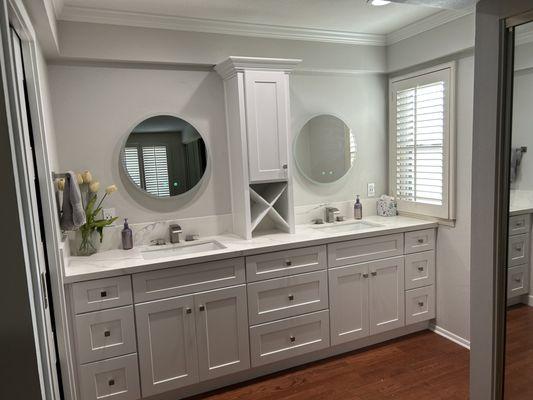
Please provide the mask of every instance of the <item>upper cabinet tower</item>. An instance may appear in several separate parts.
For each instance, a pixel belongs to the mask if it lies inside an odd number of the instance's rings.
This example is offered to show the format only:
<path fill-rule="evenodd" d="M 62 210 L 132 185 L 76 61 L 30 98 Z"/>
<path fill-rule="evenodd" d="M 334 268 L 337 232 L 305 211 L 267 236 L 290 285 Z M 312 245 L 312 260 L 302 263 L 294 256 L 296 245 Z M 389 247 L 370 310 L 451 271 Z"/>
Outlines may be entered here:
<path fill-rule="evenodd" d="M 235 233 L 247 239 L 251 238 L 253 233 L 276 230 L 294 233 L 293 205 L 289 155 L 290 120 L 289 74 L 302 60 L 242 57 L 231 57 L 216 66 L 216 70 L 224 80 L 232 189 L 232 207 Z"/>

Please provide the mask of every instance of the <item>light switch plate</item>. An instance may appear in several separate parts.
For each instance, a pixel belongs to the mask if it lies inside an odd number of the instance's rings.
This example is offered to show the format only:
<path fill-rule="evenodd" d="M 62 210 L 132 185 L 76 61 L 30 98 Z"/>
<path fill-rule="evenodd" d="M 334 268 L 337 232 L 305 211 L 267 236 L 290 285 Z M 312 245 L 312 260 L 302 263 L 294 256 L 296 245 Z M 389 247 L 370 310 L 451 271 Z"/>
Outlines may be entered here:
<path fill-rule="evenodd" d="M 368 183 L 367 186 L 367 197 L 374 197 L 375 195 L 375 183 Z"/>
<path fill-rule="evenodd" d="M 102 210 L 103 216 L 104 219 L 109 220 L 116 217 L 116 212 L 115 208 L 106 208 Z"/>

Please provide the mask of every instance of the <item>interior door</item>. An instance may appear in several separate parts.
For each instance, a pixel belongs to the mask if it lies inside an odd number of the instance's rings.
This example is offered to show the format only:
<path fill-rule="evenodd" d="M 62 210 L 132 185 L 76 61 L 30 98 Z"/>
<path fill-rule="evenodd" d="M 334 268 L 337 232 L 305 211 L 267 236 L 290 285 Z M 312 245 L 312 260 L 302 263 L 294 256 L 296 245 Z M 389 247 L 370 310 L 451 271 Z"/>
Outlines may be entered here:
<path fill-rule="evenodd" d="M 22 51 L 22 42 L 14 29 L 4 23 L 6 15 L 2 15 L 0 26 L 2 39 L 9 38 L 9 42 L 2 46 L 4 59 L 9 66 L 8 75 L 9 103 L 11 107 L 11 113 L 13 128 L 13 150 L 16 161 L 15 171 L 18 189 L 21 228 L 25 237 L 25 255 L 28 280 L 31 284 L 33 321 L 35 332 L 35 344 L 40 358 L 39 362 L 43 395 L 48 399 L 60 399 L 55 342 L 50 310 L 50 302 L 47 285 L 47 267 L 43 240 L 44 236 L 40 206 L 40 200 L 34 160 L 33 138 L 28 107 L 28 99 Z"/>
<path fill-rule="evenodd" d="M 193 296 L 184 296 L 138 304 L 135 307 L 138 351 L 142 392 L 143 397 L 149 396 L 190 385 L 198 382 L 198 375 L 196 345 L 196 336 L 193 309 Z"/>
<path fill-rule="evenodd" d="M 330 318 L 331 322 L 331 344 L 336 345 L 369 336 L 369 267 L 370 263 L 329 269 Z"/>
<path fill-rule="evenodd" d="M 255 182 L 287 179 L 288 157 L 288 121 L 287 76 L 281 72 L 259 71 L 245 71 L 245 87 L 246 109 L 247 131 L 250 181 Z"/>
<path fill-rule="evenodd" d="M 370 268 L 370 334 L 372 335 L 405 326 L 404 275 L 404 257 L 393 258 L 372 262 Z"/>
<path fill-rule="evenodd" d="M 250 368 L 249 343 L 246 292 L 245 285 L 233 287 L 210 291 L 195 295 L 196 322 L 197 326 L 199 368 L 201 380 L 211 379 Z"/>

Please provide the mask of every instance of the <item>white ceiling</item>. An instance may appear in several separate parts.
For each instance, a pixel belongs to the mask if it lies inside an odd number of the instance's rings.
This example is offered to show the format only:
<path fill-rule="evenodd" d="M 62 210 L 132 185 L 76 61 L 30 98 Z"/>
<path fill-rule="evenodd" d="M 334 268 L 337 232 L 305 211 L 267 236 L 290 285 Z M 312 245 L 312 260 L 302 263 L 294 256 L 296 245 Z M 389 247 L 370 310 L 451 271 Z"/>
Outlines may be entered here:
<path fill-rule="evenodd" d="M 432 15 L 443 11 L 441 9 L 409 4 L 394 4 L 378 7 L 368 5 L 365 0 L 54 0 L 61 6 L 56 8 L 59 19 L 81 20 L 84 12 L 88 14 L 111 12 L 117 17 L 121 12 L 127 17 L 157 16 L 191 18 L 266 26 L 271 25 L 281 27 L 310 29 L 343 32 L 385 35 Z"/>

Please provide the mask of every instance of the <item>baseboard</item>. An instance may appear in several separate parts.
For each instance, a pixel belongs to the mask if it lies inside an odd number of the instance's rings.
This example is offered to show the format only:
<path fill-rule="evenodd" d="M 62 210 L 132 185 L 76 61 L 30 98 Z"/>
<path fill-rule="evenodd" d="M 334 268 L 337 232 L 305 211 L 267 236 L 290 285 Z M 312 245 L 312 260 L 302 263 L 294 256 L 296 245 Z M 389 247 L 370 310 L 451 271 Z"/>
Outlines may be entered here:
<path fill-rule="evenodd" d="M 433 323 L 431 323 L 429 327 L 430 330 L 443 337 L 461 346 L 470 350 L 470 341 L 459 336 L 443 328 L 438 326 Z"/>
<path fill-rule="evenodd" d="M 533 307 L 533 295 L 527 295 L 527 301 L 524 303 L 527 304 L 529 306 Z"/>

